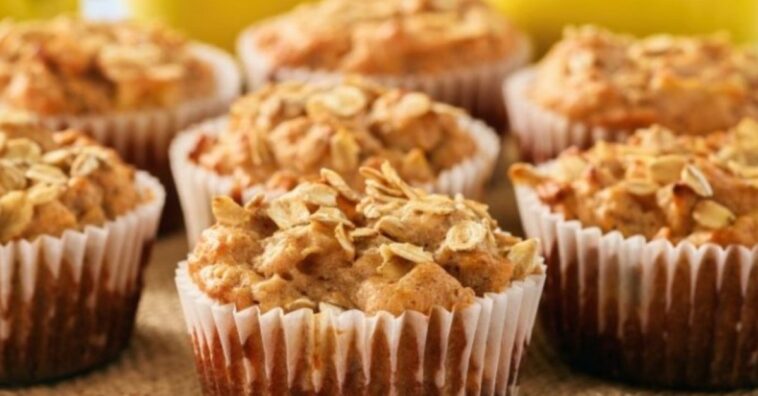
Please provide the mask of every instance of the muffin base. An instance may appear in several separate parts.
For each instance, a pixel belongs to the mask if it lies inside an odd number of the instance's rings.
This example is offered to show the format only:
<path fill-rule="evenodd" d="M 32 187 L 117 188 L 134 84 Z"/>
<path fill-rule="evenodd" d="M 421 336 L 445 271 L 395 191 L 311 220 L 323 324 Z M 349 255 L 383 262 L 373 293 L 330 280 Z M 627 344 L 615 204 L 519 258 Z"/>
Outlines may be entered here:
<path fill-rule="evenodd" d="M 238 312 L 232 305 L 220 305 L 205 296 L 190 279 L 186 263 L 180 263 L 175 279 L 195 354 L 196 367 L 205 395 L 310 394 L 350 395 L 373 394 L 516 394 L 518 370 L 530 338 L 545 276 L 535 275 L 514 283 L 505 292 L 488 294 L 467 308 L 451 312 L 440 308 L 434 308 L 428 316 L 411 310 L 397 317 L 385 312 L 370 316 L 356 310 L 344 311 L 322 304 L 318 313 L 306 309 L 285 313 L 280 308 L 262 314 L 256 306 Z"/>
<path fill-rule="evenodd" d="M 522 160 L 539 163 L 544 162 L 554 158 L 564 150 L 570 147 L 575 146 L 581 149 L 590 147 L 594 142 L 602 140 L 609 141 L 622 141 L 631 135 L 632 130 L 612 129 L 590 125 L 570 119 L 558 113 L 542 107 L 532 102 L 526 93 L 535 76 L 536 72 L 535 67 L 529 67 L 515 73 L 506 80 L 502 86 L 504 99 L 509 117 L 511 130 L 518 139 Z"/>
<path fill-rule="evenodd" d="M 163 189 L 155 179 L 140 171 L 137 177 L 138 185 L 152 192 L 153 199 L 125 215 L 100 227 L 87 226 L 83 232 L 67 231 L 59 238 L 43 236 L 33 241 L 19 241 L 0 246 L 0 384 L 18 385 L 52 380 L 88 370 L 115 358 L 127 344 L 130 337 L 142 286 L 142 270 L 148 261 L 165 196 Z"/>
<path fill-rule="evenodd" d="M 498 127 L 505 126 L 506 117 L 499 88 L 504 78 L 514 71 L 529 63 L 532 56 L 532 44 L 526 36 L 520 35 L 513 51 L 504 58 L 463 69 L 427 75 L 410 74 L 406 75 L 362 75 L 384 85 L 424 92 L 440 101 L 465 108 L 475 117 L 487 120 L 491 124 Z M 314 70 L 306 68 L 274 67 L 264 54 L 256 48 L 254 37 L 256 26 L 252 26 L 241 33 L 237 41 L 237 53 L 242 62 L 248 90 L 251 91 L 259 88 L 267 83 L 292 80 L 299 81 L 337 81 L 350 74 L 323 70 Z"/>
<path fill-rule="evenodd" d="M 597 228 L 585 228 L 577 221 L 568 221 L 541 202 L 534 191 L 519 185 L 516 189 L 520 212 L 526 235 L 542 239 L 549 270 L 541 316 L 551 338 L 565 356 L 579 368 L 613 378 L 648 386 L 689 389 L 731 389 L 758 385 L 758 363 L 754 358 L 758 351 L 758 247 L 704 245 L 699 247 L 685 241 L 675 246 L 664 240 L 647 241 L 641 236 L 625 238 L 618 232 L 603 233 Z"/>
<path fill-rule="evenodd" d="M 272 198 L 283 191 L 271 191 L 262 186 L 254 186 L 240 192 L 234 190 L 234 181 L 232 177 L 218 174 L 203 167 L 190 160 L 189 156 L 202 136 L 213 136 L 225 128 L 227 121 L 226 117 L 221 117 L 191 127 L 175 139 L 170 148 L 171 166 L 183 213 L 190 247 L 194 245 L 203 230 L 211 226 L 214 222 L 211 206 L 212 198 L 217 195 L 229 195 L 241 202 L 245 202 L 261 191 Z M 459 121 L 475 142 L 477 147 L 477 153 L 455 166 L 440 173 L 436 182 L 418 186 L 432 192 L 453 195 L 460 193 L 471 198 L 481 197 L 495 167 L 501 144 L 497 134 L 483 122 L 467 117 L 461 117 Z"/>

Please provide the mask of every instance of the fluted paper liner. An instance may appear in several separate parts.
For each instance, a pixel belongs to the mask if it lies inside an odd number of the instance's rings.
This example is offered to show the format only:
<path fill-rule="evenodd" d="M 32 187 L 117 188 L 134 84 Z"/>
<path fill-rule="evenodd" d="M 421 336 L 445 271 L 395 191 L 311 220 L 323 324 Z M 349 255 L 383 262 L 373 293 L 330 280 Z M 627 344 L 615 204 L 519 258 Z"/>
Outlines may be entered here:
<path fill-rule="evenodd" d="M 320 312 L 304 309 L 288 313 L 279 308 L 262 313 L 256 305 L 238 312 L 232 304 L 222 305 L 205 296 L 189 277 L 186 261 L 177 268 L 176 283 L 193 346 L 198 374 L 205 395 L 226 394 L 248 395 L 267 394 L 290 394 L 297 391 L 332 395 L 385 394 L 423 394 L 435 389 L 448 394 L 516 394 L 518 369 L 531 334 L 545 275 L 533 275 L 511 284 L 504 292 L 487 294 L 465 309 L 450 311 L 437 307 L 428 316 L 411 310 L 397 317 L 383 311 L 371 316 L 357 310 L 342 310 L 322 304 Z"/>
<path fill-rule="evenodd" d="M 541 239 L 548 266 L 548 277 L 542 314 L 552 339 L 576 365 L 598 373 L 647 385 L 658 385 L 681 388 L 732 388 L 758 385 L 758 266 L 758 246 L 749 247 L 736 245 L 725 247 L 709 244 L 698 247 L 686 241 L 675 245 L 665 240 L 646 241 L 642 236 L 624 238 L 618 231 L 603 233 L 598 227 L 585 227 L 578 221 L 568 221 L 545 205 L 531 188 L 517 185 L 516 192 L 521 219 L 527 236 Z"/>
<path fill-rule="evenodd" d="M 363 75 L 383 85 L 424 92 L 440 101 L 463 107 L 476 116 L 491 120 L 504 121 L 503 104 L 500 87 L 504 78 L 517 69 L 529 63 L 532 55 L 531 42 L 524 36 L 520 36 L 513 51 L 501 59 L 478 65 L 440 73 L 399 75 Z M 237 53 L 242 62 L 248 90 L 252 91 L 270 82 L 289 81 L 337 81 L 344 77 L 345 73 L 323 70 L 315 70 L 306 68 L 274 67 L 263 52 L 257 50 L 254 38 L 254 32 L 257 26 L 252 26 L 241 33 L 237 41 Z"/>
<path fill-rule="evenodd" d="M 529 67 L 516 72 L 503 83 L 503 93 L 512 132 L 518 137 L 521 153 L 525 160 L 537 162 L 543 162 L 556 157 L 560 152 L 572 146 L 583 148 L 589 147 L 595 142 L 601 140 L 622 141 L 631 135 L 632 131 L 588 125 L 579 121 L 572 120 L 565 116 L 532 102 L 527 93 L 529 86 L 535 77 L 535 67 Z"/>
<path fill-rule="evenodd" d="M 199 165 L 190 159 L 190 154 L 202 137 L 216 135 L 226 127 L 227 117 L 222 117 L 193 126 L 178 136 L 171 145 L 170 152 L 171 167 L 182 207 L 188 239 L 190 246 L 194 245 L 203 230 L 215 223 L 210 204 L 215 195 L 231 195 L 234 182 L 232 177 L 218 174 Z M 492 174 L 497 160 L 500 146 L 499 139 L 496 133 L 482 122 L 469 117 L 461 117 L 459 121 L 475 142 L 477 147 L 477 152 L 461 163 L 440 173 L 434 183 L 422 186 L 429 191 L 451 195 L 459 193 L 469 197 L 482 196 L 485 185 Z M 254 186 L 242 192 L 241 200 L 245 201 L 258 192 L 265 192 L 270 198 L 279 195 L 281 191 L 267 191 L 265 186 Z"/>
<path fill-rule="evenodd" d="M 147 262 L 152 244 L 156 234 L 165 193 L 158 181 L 145 173 L 138 171 L 136 179 L 138 186 L 151 194 L 151 199 L 128 213 L 101 226 L 86 226 L 83 231 L 67 230 L 60 237 L 44 236 L 35 239 L 9 242 L 0 247 L 0 383 L 16 384 L 50 380 L 85 370 L 112 359 L 126 346 L 130 335 L 142 285 L 142 269 Z"/>

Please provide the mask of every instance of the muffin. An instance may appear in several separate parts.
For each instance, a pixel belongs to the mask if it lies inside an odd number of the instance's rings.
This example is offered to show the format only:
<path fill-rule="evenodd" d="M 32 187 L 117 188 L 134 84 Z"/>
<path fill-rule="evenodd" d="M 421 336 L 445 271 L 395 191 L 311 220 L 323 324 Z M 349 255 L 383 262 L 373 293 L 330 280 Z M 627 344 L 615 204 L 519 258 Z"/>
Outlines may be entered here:
<path fill-rule="evenodd" d="M 0 283 L 0 351 L 0 383 L 14 385 L 56 379 L 93 368 L 116 357 L 128 343 L 142 286 L 142 269 L 149 259 L 150 249 L 156 233 L 165 193 L 158 180 L 124 163 L 113 150 L 102 147 L 77 130 L 54 132 L 17 113 L 6 113 L 0 119 L 0 252 L 3 277 Z"/>
<path fill-rule="evenodd" d="M 480 194 L 493 169 L 499 149 L 498 136 L 486 125 L 447 105 L 434 102 L 426 94 L 382 87 L 362 79 L 348 79 L 338 83 L 323 82 L 317 83 L 288 82 L 269 85 L 236 101 L 227 117 L 196 126 L 177 138 L 171 148 L 171 163 L 185 216 L 190 243 L 194 243 L 202 230 L 212 225 L 211 202 L 214 195 L 229 194 L 241 203 L 257 192 L 275 193 L 290 190 L 299 182 L 318 179 L 321 167 L 334 168 L 352 188 L 363 188 L 363 179 L 358 170 L 362 166 L 378 167 L 385 160 L 390 162 L 404 178 L 416 186 L 448 194 L 462 193 L 470 197 Z"/>
<path fill-rule="evenodd" d="M 243 62 L 249 87 L 256 90 L 266 82 L 293 80 L 333 80 L 344 74 L 357 74 L 369 77 L 385 85 L 424 91 L 439 100 L 466 108 L 476 116 L 494 121 L 502 121 L 502 101 L 497 88 L 505 76 L 530 60 L 529 41 L 495 10 L 480 0 L 429 1 L 425 0 L 374 0 L 357 2 L 350 0 L 325 0 L 321 2 L 303 5 L 286 14 L 259 23 L 247 29 L 239 36 L 237 51 Z"/>
<path fill-rule="evenodd" d="M 201 241 L 177 271 L 176 280 L 193 345 L 204 394 L 459 394 L 515 394 L 518 368 L 529 339 L 544 279 L 544 270 L 537 240 L 522 240 L 500 230 L 484 205 L 464 198 L 430 194 L 406 184 L 387 161 L 379 169 L 364 167 L 365 193 L 353 189 L 334 171 L 323 169 L 319 180 L 301 183 L 293 190 L 270 201 L 259 194 L 242 207 L 226 196 L 215 197 L 213 207 L 218 223 L 203 232 Z"/>
<path fill-rule="evenodd" d="M 514 165 L 509 172 L 516 186 L 519 210 L 527 235 L 542 240 L 549 267 L 544 316 L 553 339 L 577 366 L 602 374 L 642 384 L 682 388 L 717 389 L 757 386 L 758 380 L 755 376 L 758 330 L 755 318 L 758 305 L 758 124 L 748 118 L 732 129 L 703 135 L 678 135 L 660 126 L 639 130 L 625 143 L 598 142 L 586 151 L 568 150 L 557 159 L 536 168 L 523 164 Z"/>
<path fill-rule="evenodd" d="M 189 41 L 177 33 L 157 26 L 141 25 L 131 22 L 94 22 L 65 17 L 24 23 L 5 20 L 0 23 L 0 107 L 17 111 L 24 111 L 34 115 L 51 129 L 76 128 L 85 132 L 101 143 L 117 150 L 125 160 L 158 176 L 169 189 L 169 208 L 177 208 L 167 214 L 167 226 L 178 225 L 182 219 L 168 164 L 168 149 L 171 139 L 178 131 L 206 118 L 220 115 L 239 94 L 241 78 L 236 62 L 227 53 L 213 47 Z"/>
<path fill-rule="evenodd" d="M 566 29 L 562 40 L 556 44 L 539 64 L 515 74 L 505 85 L 505 97 L 513 129 L 520 139 L 523 153 L 531 159 L 542 161 L 552 158 L 569 146 L 588 147 L 598 140 L 622 141 L 635 130 L 657 124 L 679 133 L 702 134 L 734 127 L 743 117 L 758 117 L 758 53 L 732 45 L 726 37 L 717 35 L 700 37 L 658 35 L 639 39 L 617 34 L 592 26 Z"/>

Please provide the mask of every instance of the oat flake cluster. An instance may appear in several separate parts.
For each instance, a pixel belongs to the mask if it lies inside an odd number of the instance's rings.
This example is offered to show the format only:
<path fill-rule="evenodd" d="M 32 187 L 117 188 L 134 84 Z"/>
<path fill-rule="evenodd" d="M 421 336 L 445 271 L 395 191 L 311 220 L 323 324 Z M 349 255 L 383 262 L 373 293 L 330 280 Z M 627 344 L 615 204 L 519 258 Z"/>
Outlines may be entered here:
<path fill-rule="evenodd" d="M 513 52 L 522 38 L 497 12 L 479 0 L 325 0 L 314 4 L 305 4 L 291 12 L 262 24 L 255 32 L 256 47 L 277 67 L 296 67 L 365 74 L 408 74 L 435 73 L 498 60 Z"/>
<path fill-rule="evenodd" d="M 704 136 L 677 136 L 660 126 L 638 131 L 626 144 L 600 142 L 585 152 L 571 151 L 563 153 L 548 169 L 536 169 L 524 164 L 518 164 L 510 170 L 514 182 L 533 186 L 542 200 L 569 219 L 579 219 L 584 226 L 597 226 L 606 232 L 617 230 L 626 236 L 642 235 L 649 239 L 664 238 L 674 242 L 685 240 L 698 244 L 713 242 L 722 245 L 737 244 L 753 246 L 758 242 L 758 123 L 748 118 L 733 129 Z"/>
<path fill-rule="evenodd" d="M 153 26 L 140 26 L 130 22 L 94 22 L 65 17 L 59 17 L 51 20 L 28 22 L 1 21 L 0 26 L 0 101 L 4 107 L 29 111 L 44 115 L 96 113 L 154 107 L 167 107 L 208 93 L 212 90 L 213 80 L 210 67 L 192 55 L 187 41 L 176 33 Z"/>
<path fill-rule="evenodd" d="M 233 175 L 241 188 L 263 183 L 275 188 L 291 189 L 300 181 L 318 178 L 320 169 L 326 167 L 339 172 L 353 188 L 361 188 L 362 182 L 358 169 L 362 166 L 377 166 L 388 160 L 405 179 L 413 183 L 427 183 L 433 181 L 440 172 L 456 165 L 473 154 L 476 149 L 474 141 L 460 123 L 463 113 L 456 109 L 434 101 L 424 94 L 380 87 L 364 80 L 350 79 L 341 83 L 307 83 L 289 82 L 268 86 L 237 101 L 232 108 L 228 125 L 217 137 L 207 136 L 199 142 L 191 156 L 199 164 L 220 174 Z"/>
<path fill-rule="evenodd" d="M 356 308 L 368 313 L 386 311 L 399 314 L 409 309 L 427 313 L 434 305 L 450 309 L 469 305 L 475 297 L 490 292 L 500 292 L 515 280 L 540 271 L 537 240 L 522 241 L 500 230 L 483 205 L 463 198 L 429 194 L 407 185 L 387 162 L 379 169 L 365 167 L 360 170 L 366 180 L 365 194 L 355 191 L 334 171 L 323 169 L 320 180 L 302 184 L 290 192 L 269 202 L 258 196 L 242 207 L 227 197 L 217 197 L 212 207 L 219 223 L 205 231 L 189 260 L 190 272 L 195 282 L 206 294 L 224 303 L 233 303 L 240 309 L 256 304 L 264 311 L 278 307 L 289 311 L 301 308 L 318 309 L 320 303 L 347 309 Z"/>
<path fill-rule="evenodd" d="M 80 230 L 87 225 L 100 225 L 132 209 L 146 198 L 134 186 L 134 169 L 121 161 L 113 151 L 99 146 L 79 132 L 72 130 L 56 133 L 43 128 L 23 116 L 8 114 L 0 117 L 0 244 L 21 238 L 32 239 L 40 235 L 58 236 L 68 229 Z"/>

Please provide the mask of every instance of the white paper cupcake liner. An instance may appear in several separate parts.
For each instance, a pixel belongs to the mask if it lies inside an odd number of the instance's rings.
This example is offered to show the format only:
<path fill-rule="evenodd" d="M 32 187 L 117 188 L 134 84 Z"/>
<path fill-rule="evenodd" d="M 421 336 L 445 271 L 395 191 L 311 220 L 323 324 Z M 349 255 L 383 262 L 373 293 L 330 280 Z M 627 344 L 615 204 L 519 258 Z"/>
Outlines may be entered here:
<path fill-rule="evenodd" d="M 311 393 L 335 395 L 384 394 L 427 394 L 431 391 L 453 395 L 466 394 L 501 395 L 517 393 L 517 376 L 520 363 L 530 339 L 545 275 L 534 275 L 515 282 L 504 292 L 487 294 L 465 309 L 454 311 L 436 308 L 428 315 L 411 311 L 396 317 L 384 311 L 371 316 L 356 310 L 345 311 L 322 304 L 318 314 L 308 308 L 288 313 L 279 308 L 263 313 L 255 306 L 239 311 L 232 304 L 221 305 L 204 295 L 189 277 L 186 261 L 177 270 L 176 281 L 184 314 L 194 349 L 197 368 L 205 395 L 232 394 L 241 395 Z"/>
<path fill-rule="evenodd" d="M 152 199 L 128 213 L 99 227 L 87 226 L 83 231 L 67 230 L 60 237 L 44 236 L 35 239 L 10 242 L 0 246 L 0 383 L 15 384 L 50 380 L 85 370 L 112 359 L 125 347 L 129 339 L 142 285 L 142 269 L 147 263 L 156 233 L 165 197 L 164 189 L 157 180 L 143 172 L 137 172 L 136 184 L 151 193 Z"/>
<path fill-rule="evenodd" d="M 526 161 L 543 162 L 554 158 L 562 151 L 572 146 L 587 148 L 598 140 L 622 141 L 631 135 L 632 131 L 611 129 L 595 126 L 572 120 L 558 113 L 540 106 L 532 102 L 527 93 L 529 86 L 535 77 L 535 67 L 529 67 L 516 72 L 503 83 L 503 94 L 512 132 L 518 137 L 521 153 Z"/>
<path fill-rule="evenodd" d="M 417 74 L 405 75 L 365 75 L 373 80 L 383 85 L 424 92 L 440 101 L 463 107 L 475 116 L 500 123 L 504 120 L 502 95 L 499 88 L 507 75 L 529 63 L 532 56 L 532 45 L 528 38 L 520 36 L 513 52 L 508 54 L 504 59 L 447 72 L 421 75 Z M 331 71 L 300 68 L 274 67 L 264 54 L 257 50 L 254 38 L 254 32 L 257 26 L 252 26 L 241 33 L 237 41 L 237 53 L 242 62 L 248 91 L 256 90 L 266 83 L 292 80 L 299 81 L 340 81 L 346 74 Z"/>
<path fill-rule="evenodd" d="M 227 53 L 214 47 L 202 44 L 192 44 L 192 51 L 198 58 L 211 65 L 216 83 L 214 92 L 206 97 L 185 102 L 173 107 L 164 109 L 153 109 L 113 113 L 109 114 L 45 116 L 39 118 L 47 126 L 53 129 L 60 129 L 68 127 L 79 128 L 93 136 L 100 143 L 116 149 L 124 159 L 142 169 L 155 170 L 162 170 L 166 168 L 168 157 L 168 147 L 174 135 L 184 128 L 203 119 L 224 113 L 239 94 L 241 83 L 240 71 L 236 61 Z"/>
<path fill-rule="evenodd" d="M 598 227 L 585 227 L 578 221 L 568 221 L 541 202 L 536 193 L 528 187 L 516 186 L 516 193 L 522 222 L 527 236 L 541 239 L 548 266 L 548 277 L 542 314 L 552 338 L 570 359 L 587 370 L 641 384 L 681 388 L 718 389 L 757 386 L 758 379 L 758 246 L 749 247 L 736 245 L 725 247 L 708 244 L 699 247 L 687 242 L 674 245 L 665 240 L 646 241 L 642 236 L 624 238 L 618 231 L 603 233 Z"/>
<path fill-rule="evenodd" d="M 193 126 L 176 138 L 170 148 L 170 159 L 173 175 L 184 215 L 184 220 L 190 246 L 194 245 L 203 230 L 215 223 L 210 204 L 215 195 L 234 195 L 232 189 L 234 183 L 232 177 L 217 174 L 191 161 L 189 155 L 203 136 L 213 136 L 225 128 L 227 121 L 225 116 Z M 469 158 L 454 167 L 441 172 L 435 182 L 421 187 L 432 192 L 453 195 L 458 193 L 474 198 L 481 196 L 485 186 L 494 171 L 500 147 L 499 136 L 483 122 L 467 117 L 461 117 L 459 121 L 465 130 L 469 131 L 477 146 L 477 152 Z M 270 197 L 278 195 L 282 191 L 266 191 L 265 186 L 255 186 L 242 192 L 241 197 L 235 197 L 244 202 L 258 192 L 264 192 Z"/>

